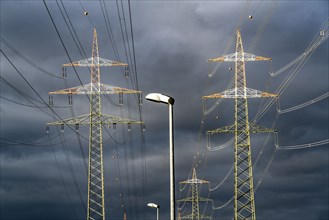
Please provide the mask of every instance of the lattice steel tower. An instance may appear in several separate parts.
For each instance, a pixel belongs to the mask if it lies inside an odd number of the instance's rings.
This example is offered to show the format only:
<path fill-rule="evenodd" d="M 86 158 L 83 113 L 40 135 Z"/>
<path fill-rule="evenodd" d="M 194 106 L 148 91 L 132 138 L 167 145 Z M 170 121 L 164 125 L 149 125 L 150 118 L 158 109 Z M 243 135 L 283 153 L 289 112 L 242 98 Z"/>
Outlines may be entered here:
<path fill-rule="evenodd" d="M 104 191 L 103 164 L 102 130 L 102 126 L 109 126 L 119 124 L 141 124 L 142 122 L 114 116 L 102 114 L 101 107 L 101 94 L 119 94 L 119 99 L 122 99 L 122 94 L 142 94 L 138 91 L 116 87 L 110 85 L 102 84 L 100 79 L 100 67 L 123 66 L 127 67 L 128 64 L 105 59 L 99 57 L 99 54 L 96 29 L 94 29 L 92 51 L 92 57 L 90 58 L 63 65 L 63 76 L 66 76 L 66 67 L 90 67 L 91 82 L 89 84 L 52 92 L 49 92 L 50 100 L 51 105 L 53 101 L 52 94 L 67 94 L 69 98 L 69 104 L 72 105 L 72 94 L 85 94 L 89 95 L 90 107 L 90 113 L 73 118 L 63 120 L 49 123 L 46 125 L 61 125 L 62 127 L 65 125 L 75 125 L 77 130 L 79 125 L 90 125 L 89 146 L 88 184 L 88 197 L 87 220 L 105 220 Z"/>
<path fill-rule="evenodd" d="M 277 95 L 264 92 L 252 89 L 246 87 L 245 64 L 246 61 L 267 61 L 272 59 L 247 53 L 244 52 L 242 42 L 240 31 L 238 29 L 237 33 L 236 52 L 231 54 L 208 60 L 208 62 L 235 62 L 235 88 L 211 95 L 205 96 L 202 99 L 219 98 L 235 98 L 235 121 L 234 125 L 228 126 L 213 130 L 207 131 L 208 141 L 208 145 L 210 140 L 210 135 L 217 133 L 235 133 L 234 144 L 234 208 L 234 220 L 256 220 L 253 183 L 252 166 L 250 143 L 250 133 L 265 132 L 276 132 L 273 130 L 269 129 L 249 123 L 248 114 L 248 105 L 247 98 L 273 97 L 277 97 Z"/>
<path fill-rule="evenodd" d="M 180 202 L 191 202 L 191 214 L 189 215 L 181 216 L 179 213 L 179 219 L 199 220 L 204 219 L 211 219 L 211 217 L 209 216 L 200 215 L 199 204 L 199 202 L 211 202 L 212 200 L 205 198 L 199 197 L 198 183 L 199 184 L 209 184 L 209 181 L 198 179 L 196 173 L 195 168 L 193 168 L 192 174 L 192 178 L 185 181 L 180 182 L 179 184 L 190 184 L 191 190 L 191 196 L 177 201 Z"/>

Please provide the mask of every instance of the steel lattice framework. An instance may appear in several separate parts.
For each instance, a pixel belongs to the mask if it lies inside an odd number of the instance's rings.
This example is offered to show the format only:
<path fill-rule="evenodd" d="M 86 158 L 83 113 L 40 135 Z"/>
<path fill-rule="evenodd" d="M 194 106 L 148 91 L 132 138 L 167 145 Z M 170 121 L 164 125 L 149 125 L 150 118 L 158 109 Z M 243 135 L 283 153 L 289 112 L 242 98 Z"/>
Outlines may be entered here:
<path fill-rule="evenodd" d="M 199 202 L 211 202 L 212 200 L 205 198 L 199 197 L 198 183 L 199 184 L 209 184 L 209 181 L 198 179 L 197 177 L 195 168 L 193 168 L 192 174 L 192 178 L 185 181 L 180 182 L 180 184 L 191 184 L 191 197 L 183 198 L 185 199 L 178 200 L 178 202 L 191 202 L 192 209 L 190 215 L 181 216 L 179 215 L 180 220 L 181 219 L 198 220 L 205 219 L 209 219 L 211 220 L 211 217 L 209 216 L 200 215 L 199 204 Z"/>
<path fill-rule="evenodd" d="M 203 99 L 218 98 L 235 98 L 235 124 L 230 126 L 213 130 L 207 131 L 208 139 L 209 142 L 209 136 L 218 133 L 234 133 L 235 135 L 234 142 L 235 144 L 234 151 L 234 220 L 256 220 L 253 183 L 250 137 L 250 133 L 265 132 L 275 132 L 274 130 L 255 125 L 249 124 L 248 113 L 248 98 L 271 97 L 277 97 L 277 95 L 252 89 L 246 87 L 245 61 L 264 61 L 271 60 L 271 58 L 262 57 L 247 53 L 244 52 L 240 30 L 237 31 L 236 51 L 235 53 L 208 60 L 208 62 L 222 62 L 226 61 L 231 62 L 235 62 L 235 88 L 218 93 L 203 97 Z"/>
<path fill-rule="evenodd" d="M 52 92 L 49 92 L 51 103 L 53 94 L 65 94 L 69 95 L 69 101 L 72 105 L 72 94 L 85 94 L 89 95 L 90 105 L 90 114 L 79 116 L 78 117 L 49 123 L 47 125 L 88 125 L 90 126 L 89 145 L 88 185 L 88 197 L 87 220 L 105 220 L 104 191 L 103 164 L 102 131 L 102 126 L 107 125 L 109 126 L 119 124 L 142 124 L 143 122 L 102 114 L 101 107 L 101 94 L 140 94 L 143 92 L 102 84 L 100 81 L 100 66 L 128 66 L 128 64 L 104 59 L 99 57 L 99 53 L 96 28 L 94 29 L 92 50 L 92 57 L 90 58 L 63 65 L 64 76 L 66 76 L 65 67 L 90 67 L 91 80 L 90 84 L 80 86 Z"/>

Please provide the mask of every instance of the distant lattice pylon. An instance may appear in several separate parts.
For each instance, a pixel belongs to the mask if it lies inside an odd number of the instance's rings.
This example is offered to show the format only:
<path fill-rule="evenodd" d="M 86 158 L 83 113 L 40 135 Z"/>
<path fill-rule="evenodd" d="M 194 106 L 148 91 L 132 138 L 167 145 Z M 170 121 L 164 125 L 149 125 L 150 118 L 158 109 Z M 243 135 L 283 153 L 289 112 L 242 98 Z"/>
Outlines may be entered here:
<path fill-rule="evenodd" d="M 244 52 L 240 31 L 237 32 L 236 52 L 231 54 L 208 60 L 208 62 L 235 62 L 235 87 L 220 93 L 204 96 L 203 99 L 218 98 L 235 98 L 235 124 L 230 126 L 213 130 L 207 131 L 208 139 L 209 142 L 210 136 L 216 133 L 231 133 L 235 134 L 234 143 L 234 214 L 234 220 L 256 220 L 253 183 L 250 141 L 250 133 L 265 132 L 275 132 L 274 130 L 255 125 L 249 124 L 248 107 L 247 98 L 273 97 L 277 97 L 277 95 L 248 88 L 246 86 L 245 61 L 262 61 L 271 60 L 271 58 L 267 58 Z"/>
<path fill-rule="evenodd" d="M 89 146 L 88 192 L 87 220 L 105 220 L 104 190 L 103 165 L 102 127 L 105 125 L 110 126 L 118 124 L 141 124 L 142 122 L 118 117 L 105 114 L 102 114 L 101 105 L 101 94 L 119 94 L 120 97 L 124 94 L 141 94 L 141 91 L 137 91 L 104 84 L 101 83 L 100 70 L 101 65 L 110 67 L 115 66 L 128 66 L 128 64 L 104 59 L 99 57 L 99 53 L 96 28 L 94 31 L 92 53 L 92 57 L 88 59 L 78 61 L 63 65 L 63 76 L 66 76 L 66 67 L 90 67 L 91 80 L 90 84 L 75 87 L 51 92 L 49 92 L 51 105 L 53 101 L 52 94 L 67 94 L 69 97 L 69 104 L 72 105 L 72 94 L 85 94 L 89 95 L 90 105 L 90 113 L 86 115 L 82 115 L 77 117 L 59 121 L 48 123 L 46 125 L 74 125 L 78 128 L 79 125 L 90 125 Z"/>
<path fill-rule="evenodd" d="M 199 220 L 206 219 L 211 219 L 211 217 L 209 216 L 200 215 L 199 202 L 212 202 L 212 200 L 205 198 L 199 197 L 199 193 L 198 184 L 209 184 L 209 181 L 198 179 L 197 177 L 195 168 L 193 168 L 192 173 L 192 178 L 185 181 L 180 182 L 180 184 L 190 184 L 191 188 L 191 196 L 177 201 L 180 202 L 190 202 L 192 207 L 191 208 L 191 214 L 183 216 L 180 215 L 180 212 L 179 215 L 179 219 Z"/>

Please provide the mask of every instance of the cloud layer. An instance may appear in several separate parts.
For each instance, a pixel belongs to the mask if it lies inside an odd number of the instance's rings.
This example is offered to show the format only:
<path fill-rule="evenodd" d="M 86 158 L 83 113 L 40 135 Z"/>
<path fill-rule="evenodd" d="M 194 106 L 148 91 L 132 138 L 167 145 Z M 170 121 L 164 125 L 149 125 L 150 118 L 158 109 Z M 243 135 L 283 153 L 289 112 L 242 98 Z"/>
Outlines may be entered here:
<path fill-rule="evenodd" d="M 210 187 L 215 188 L 226 176 L 233 164 L 233 145 L 215 152 L 207 148 L 205 131 L 232 124 L 234 120 L 234 100 L 225 100 L 207 116 L 202 115 L 202 96 L 223 91 L 233 76 L 232 63 L 208 64 L 207 59 L 235 52 L 235 27 L 240 26 L 245 50 L 262 56 L 271 57 L 273 71 L 277 71 L 303 53 L 314 37 L 319 35 L 321 27 L 328 16 L 328 1 L 131 1 L 131 7 L 139 88 L 145 94 L 152 92 L 160 92 L 174 97 L 176 184 L 176 198 L 181 199 L 187 196 L 188 187 L 180 193 L 179 182 L 191 178 L 191 168 L 197 165 L 197 176 L 211 182 Z M 1 80 L 1 153 L 0 218 L 5 220 L 32 219 L 61 219 L 69 220 L 86 218 L 87 182 L 85 164 L 87 160 L 89 131 L 87 127 L 80 126 L 80 136 L 66 127 L 63 134 L 55 127 L 50 128 L 50 143 L 45 130 L 45 124 L 53 120 L 51 112 L 43 101 L 48 102 L 48 92 L 81 85 L 74 69 L 69 69 L 67 81 L 47 75 L 29 64 L 2 42 L 1 49 L 40 96 L 43 100 L 32 90 L 2 54 L 1 59 L 1 77 L 23 93 L 25 97 Z M 141 114 L 146 126 L 144 145 L 138 125 L 129 133 L 126 125 L 104 129 L 105 205 L 107 219 L 123 219 L 123 211 L 126 210 L 128 219 L 142 220 L 155 218 L 155 210 L 146 207 L 146 202 L 155 202 L 161 206 L 160 213 L 161 219 L 169 219 L 169 182 L 168 115 L 166 106 L 144 101 Z M 275 220 L 279 219 L 322 220 L 328 219 L 328 144 L 317 147 L 298 150 L 275 150 L 273 138 L 258 134 L 252 137 L 252 152 L 254 167 L 254 184 L 261 182 L 255 194 L 257 220 Z M 127 3 L 123 2 L 125 21 L 121 12 L 121 2 L 111 1 L 92 3 L 85 1 L 46 1 L 48 7 L 71 59 L 79 60 L 91 54 L 92 33 L 93 24 L 97 29 L 100 55 L 105 58 L 127 62 L 122 35 L 125 35 L 124 20 L 129 34 L 130 30 Z M 1 37 L 28 59 L 48 72 L 61 76 L 61 65 L 70 62 L 59 39 L 43 2 L 35 1 L 1 1 Z M 328 98 L 307 107 L 278 116 L 274 104 L 258 123 L 270 127 L 274 124 L 279 133 L 280 145 L 285 146 L 303 144 L 328 139 Z M 328 41 L 318 47 L 280 98 L 282 109 L 298 105 L 328 92 Z M 246 63 L 247 87 L 265 91 L 274 92 L 289 73 L 289 69 L 274 79 L 269 77 L 270 68 L 268 62 Z M 138 106 L 134 98 L 125 98 L 123 107 L 118 107 L 118 96 L 103 97 L 103 111 L 108 114 L 139 119 Z M 62 118 L 68 118 L 89 112 L 88 99 L 83 95 L 74 96 L 73 113 L 68 107 L 67 96 L 54 96 L 55 112 Z M 213 199 L 215 208 L 224 204 L 233 196 L 233 172 L 220 188 L 209 192 L 207 186 L 201 186 L 200 196 Z M 120 68 L 108 69 L 102 68 L 102 82 L 112 85 L 131 88 L 131 79 L 125 79 Z M 212 216 L 214 220 L 233 218 L 233 202 L 224 208 L 212 211 L 210 203 L 203 213 Z M 64 21 L 61 12 L 65 13 L 63 4 L 67 13 L 83 48 L 79 51 Z M 117 49 L 114 53 L 102 10 L 106 10 L 111 22 L 111 28 Z M 250 99 L 249 106 L 251 120 L 265 101 Z M 228 142 L 233 136 L 220 134 L 212 139 L 212 147 Z M 89 83 L 90 78 L 88 69 L 76 68 L 77 72 L 83 84 Z M 190 213 L 190 204 L 186 204 L 181 210 L 185 214 Z M 123 33 L 120 28 L 117 10 L 120 10 Z M 216 74 L 208 79 L 208 73 L 216 68 Z M 208 109 L 215 102 L 208 101 Z M 265 23 L 264 32 L 258 32 Z M 266 169 L 272 157 L 272 164 Z M 83 14 L 86 9 L 88 16 Z"/>

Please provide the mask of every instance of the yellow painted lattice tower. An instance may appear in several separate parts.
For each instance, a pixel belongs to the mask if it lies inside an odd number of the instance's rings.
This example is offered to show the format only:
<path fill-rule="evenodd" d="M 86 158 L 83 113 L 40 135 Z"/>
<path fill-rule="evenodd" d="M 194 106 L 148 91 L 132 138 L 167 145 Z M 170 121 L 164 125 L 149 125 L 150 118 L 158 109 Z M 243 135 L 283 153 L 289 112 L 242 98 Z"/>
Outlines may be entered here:
<path fill-rule="evenodd" d="M 124 88 L 116 87 L 101 83 L 100 72 L 100 67 L 103 66 L 109 67 L 116 66 L 128 66 L 128 64 L 105 59 L 99 57 L 99 52 L 96 29 L 94 29 L 92 51 L 92 57 L 90 58 L 70 63 L 63 65 L 63 76 L 66 77 L 66 67 L 90 67 L 90 72 L 91 80 L 90 84 L 75 87 L 51 92 L 49 92 L 51 105 L 53 101 L 52 94 L 67 94 L 69 97 L 69 104 L 72 105 L 72 94 L 81 94 L 88 95 L 90 103 L 90 113 L 73 118 L 49 123 L 46 125 L 61 125 L 62 127 L 65 125 L 75 125 L 78 132 L 78 125 L 89 125 L 89 148 L 88 181 L 88 193 L 87 220 L 105 220 L 104 189 L 104 179 L 103 175 L 104 171 L 103 162 L 103 151 L 102 130 L 102 126 L 114 126 L 117 124 L 142 124 L 143 122 L 127 119 L 105 114 L 102 113 L 101 102 L 101 94 L 118 94 L 121 99 L 123 94 L 141 94 L 141 92 Z"/>
<path fill-rule="evenodd" d="M 180 182 L 180 184 L 190 184 L 191 190 L 191 196 L 177 201 L 180 202 L 190 202 L 191 204 L 191 214 L 181 216 L 179 212 L 179 219 L 199 220 L 206 219 L 211 219 L 211 217 L 210 216 L 200 215 L 200 211 L 199 204 L 201 202 L 210 202 L 211 200 L 207 198 L 199 197 L 199 192 L 198 185 L 201 184 L 209 184 L 209 181 L 198 179 L 197 176 L 195 168 L 193 168 L 192 173 L 192 178 L 185 181 Z"/>
<path fill-rule="evenodd" d="M 208 62 L 235 62 L 235 85 L 233 89 L 230 89 L 220 93 L 217 93 L 203 97 L 203 99 L 208 99 L 212 98 L 216 99 L 223 98 L 233 98 L 235 101 L 235 121 L 234 125 L 228 126 L 213 130 L 207 131 L 208 138 L 208 142 L 212 134 L 219 133 L 234 133 L 234 220 L 256 220 L 254 194 L 252 167 L 250 137 L 250 133 L 265 132 L 274 132 L 273 130 L 255 125 L 249 123 L 248 106 L 248 98 L 273 97 L 277 97 L 277 95 L 248 88 L 246 86 L 245 61 L 262 61 L 271 60 L 271 58 L 267 58 L 244 52 L 240 31 L 237 31 L 236 52 L 231 54 L 208 60 Z"/>

